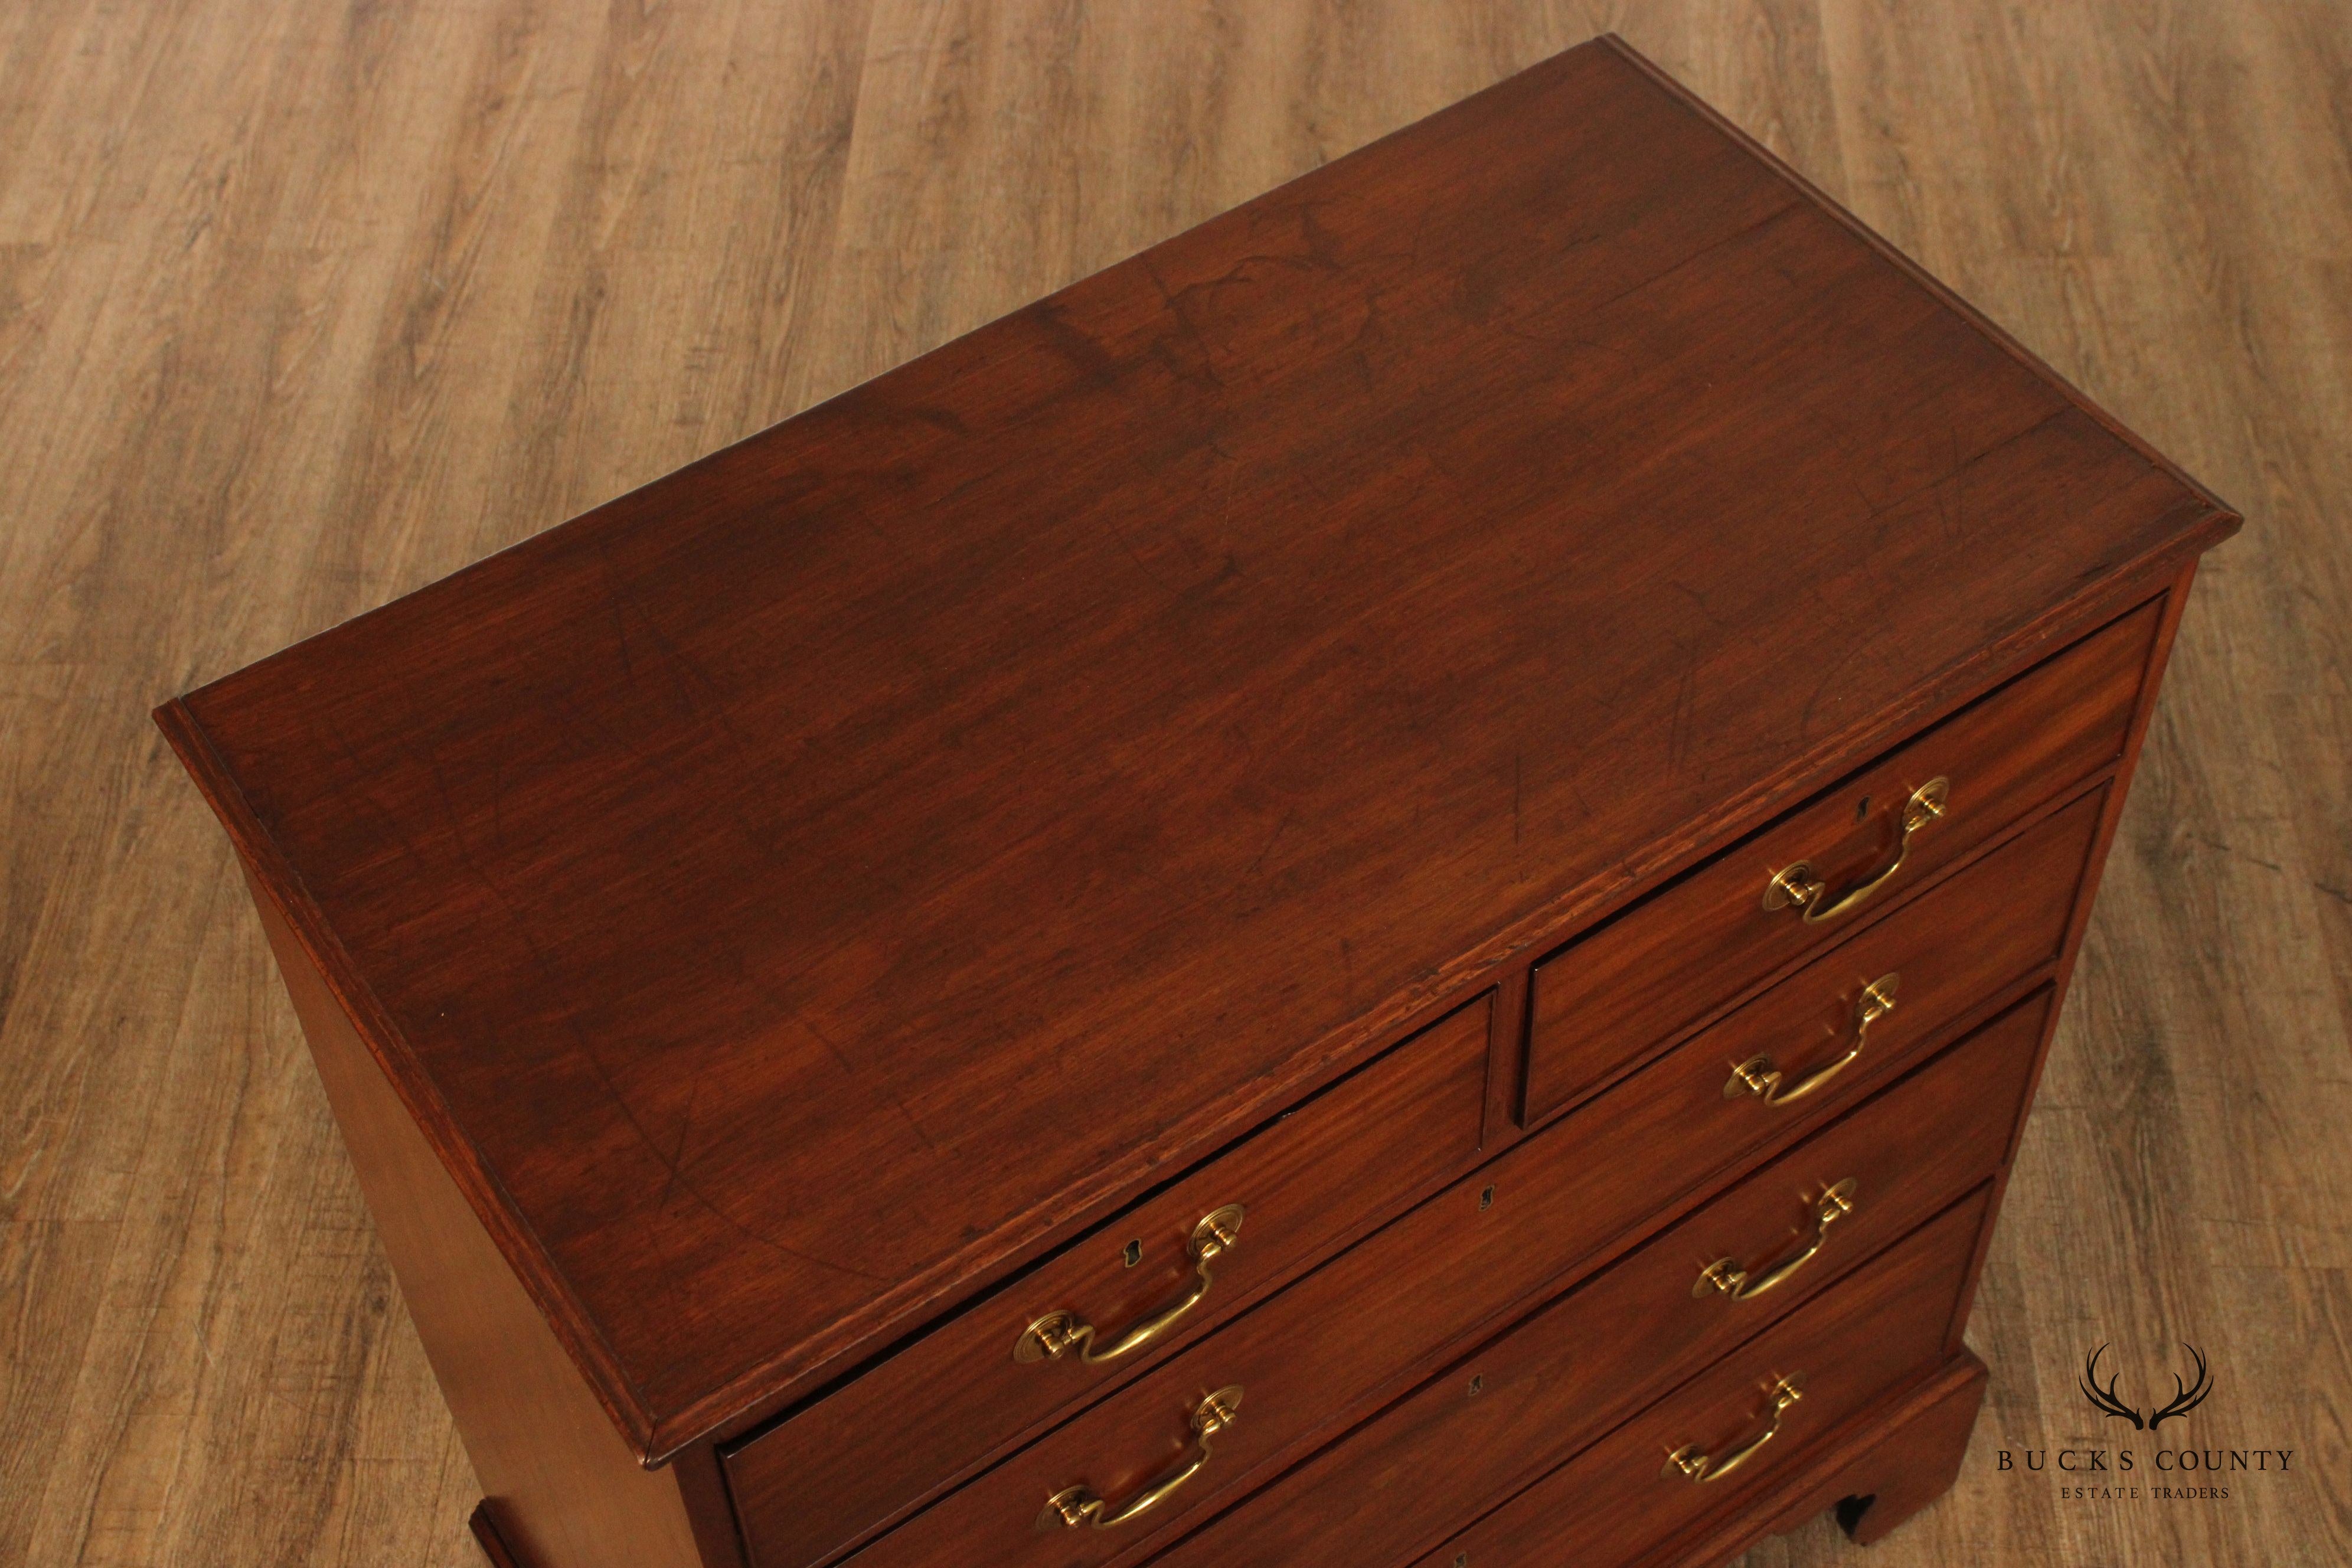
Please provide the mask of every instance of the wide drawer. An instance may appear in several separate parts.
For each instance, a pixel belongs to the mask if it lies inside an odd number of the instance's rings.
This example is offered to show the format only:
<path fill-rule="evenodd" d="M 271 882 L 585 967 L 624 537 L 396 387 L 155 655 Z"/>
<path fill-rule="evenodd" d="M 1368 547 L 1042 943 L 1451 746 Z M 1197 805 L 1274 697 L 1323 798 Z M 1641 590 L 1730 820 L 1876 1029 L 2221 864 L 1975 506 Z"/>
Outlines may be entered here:
<path fill-rule="evenodd" d="M 724 1465 L 756 1568 L 799 1568 L 831 1556 L 963 1475 L 1032 1429 L 1215 1324 L 1475 1158 L 1485 1100 L 1491 1000 L 1484 998 L 1458 1010 L 859 1376 L 727 1454 Z M 1089 1363 L 1158 1321 L 1168 1327 L 1125 1354 Z M 1063 1352 L 1050 1356 L 1031 1326 L 1052 1313 L 1066 1314 L 1047 1327 Z M 1099 1329 L 1086 1344 L 1071 1343 L 1078 1322 Z M 1233 1244 L 1219 1242 L 1206 1222 L 1213 1214 Z"/>
<path fill-rule="evenodd" d="M 1724 1513 L 1790 1473 L 1843 1426 L 1931 1374 L 1948 1354 L 1990 1192 L 1947 1211 L 1864 1269 L 1759 1335 L 1419 1560 L 1416 1568 L 1552 1568 L 1564 1563 L 1597 1568 L 1643 1561 L 1654 1549 Z"/>
<path fill-rule="evenodd" d="M 2150 605 L 2074 646 L 1895 752 L 1834 790 L 1614 917 L 1538 965 L 1534 973 L 1524 1113 L 1531 1122 L 1573 1102 L 1683 1029 L 1783 966 L 1839 939 L 1893 899 L 1958 859 L 2043 802 L 2119 757 L 2156 628 L 2158 607 Z M 1766 908 L 1773 879 L 1802 862 L 1825 889 L 1809 910 L 1786 901 Z M 1901 831 L 1913 791 L 1945 779 L 1940 817 L 1914 814 L 1915 832 Z M 1884 874 L 1876 891 L 1856 898 L 1857 890 Z M 1843 902 L 1848 912 L 1817 920 Z"/>
<path fill-rule="evenodd" d="M 1178 1543 L 1154 1568 L 1367 1568 L 1411 1556 L 1789 1311 L 1989 1180 L 2001 1164 L 2025 1091 L 2048 1005 L 2045 989 L 1528 1319 L 1277 1483 Z M 1747 1272 L 1727 1289 L 1698 1276 L 1722 1258 Z"/>

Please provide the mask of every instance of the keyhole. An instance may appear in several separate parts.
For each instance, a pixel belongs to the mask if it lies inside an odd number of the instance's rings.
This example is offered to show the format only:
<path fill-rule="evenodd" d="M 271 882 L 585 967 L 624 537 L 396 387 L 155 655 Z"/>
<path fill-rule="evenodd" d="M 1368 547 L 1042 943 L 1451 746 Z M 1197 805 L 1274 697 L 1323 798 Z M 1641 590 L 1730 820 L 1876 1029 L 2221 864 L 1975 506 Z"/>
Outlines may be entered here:
<path fill-rule="evenodd" d="M 1468 1384 L 1468 1395 L 1475 1397 L 1483 1392 L 1483 1374 L 1473 1376 Z"/>
<path fill-rule="evenodd" d="M 1131 1268 L 1137 1266 L 1141 1260 L 1143 1249 L 1140 1239 L 1131 1239 L 1126 1243 L 1122 1255 L 1125 1267 Z"/>
<path fill-rule="evenodd" d="M 1479 1208 L 1483 1211 L 1491 1207 L 1496 1194 L 1496 1188 L 1491 1184 L 1482 1190 L 1479 1200 Z"/>
<path fill-rule="evenodd" d="M 1872 802 L 1870 796 L 1866 795 L 1860 799 L 1855 809 L 1854 819 L 1857 824 L 1865 820 L 1871 808 Z"/>
<path fill-rule="evenodd" d="M 1468 1568 L 1469 1558 L 1467 1552 L 1460 1552 L 1454 1556 L 1453 1568 Z"/>

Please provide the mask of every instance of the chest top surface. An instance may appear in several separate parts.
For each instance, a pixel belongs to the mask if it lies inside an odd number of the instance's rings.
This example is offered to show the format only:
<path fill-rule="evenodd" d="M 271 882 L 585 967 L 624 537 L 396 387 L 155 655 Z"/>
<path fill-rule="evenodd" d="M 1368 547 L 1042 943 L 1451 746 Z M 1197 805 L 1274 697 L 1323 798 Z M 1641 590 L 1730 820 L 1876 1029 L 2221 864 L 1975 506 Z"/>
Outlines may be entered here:
<path fill-rule="evenodd" d="M 1755 821 L 1928 707 L 2039 652 L 2070 602 L 2212 542 L 2227 514 L 1615 44 L 1553 59 L 646 488 L 167 705 L 163 723 L 466 1190 L 641 1454 L 656 1455 L 895 1335 L 996 1267 L 1246 1125 L 1726 822 Z"/>

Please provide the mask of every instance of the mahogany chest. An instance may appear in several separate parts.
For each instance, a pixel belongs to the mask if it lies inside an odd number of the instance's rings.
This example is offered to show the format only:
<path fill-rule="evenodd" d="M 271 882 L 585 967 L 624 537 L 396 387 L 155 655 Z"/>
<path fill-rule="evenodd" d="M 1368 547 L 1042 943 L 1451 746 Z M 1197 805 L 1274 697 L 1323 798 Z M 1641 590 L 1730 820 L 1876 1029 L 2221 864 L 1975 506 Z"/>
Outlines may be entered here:
<path fill-rule="evenodd" d="M 1618 42 L 1572 50 L 588 515 L 166 705 L 157 717 L 232 837 L 414 1317 L 488 1495 L 475 1528 L 494 1558 L 535 1568 L 1076 1568 L 1709 1563 L 1829 1506 L 1868 1541 L 1949 1483 L 1985 1377 L 1961 1337 L 1987 1237 L 2196 559 L 2238 520 L 1999 331 Z"/>

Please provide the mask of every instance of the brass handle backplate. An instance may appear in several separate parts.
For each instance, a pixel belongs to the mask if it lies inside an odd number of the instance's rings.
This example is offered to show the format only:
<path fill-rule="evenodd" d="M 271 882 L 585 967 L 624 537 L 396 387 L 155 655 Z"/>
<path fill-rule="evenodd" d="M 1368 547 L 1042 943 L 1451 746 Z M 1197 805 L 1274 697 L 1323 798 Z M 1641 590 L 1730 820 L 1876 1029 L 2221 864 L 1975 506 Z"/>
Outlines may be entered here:
<path fill-rule="evenodd" d="M 1722 1091 L 1725 1099 L 1736 1099 L 1744 1094 L 1761 1098 L 1767 1105 L 1781 1105 L 1811 1095 L 1832 1080 L 1863 1054 L 1871 1026 L 1895 1009 L 1900 973 L 1891 972 L 1865 984 L 1853 1007 L 1855 1024 L 1853 1043 L 1844 1054 L 1790 1085 L 1784 1082 L 1784 1075 L 1769 1056 L 1759 1055 L 1735 1066 Z"/>
<path fill-rule="evenodd" d="M 1671 1450 L 1660 1476 L 1669 1479 L 1680 1475 L 1695 1482 L 1712 1482 L 1727 1478 L 1756 1455 L 1780 1433 L 1785 1412 L 1803 1396 L 1800 1378 L 1781 1376 L 1765 1389 L 1769 1408 L 1767 1426 L 1734 1450 L 1718 1458 L 1706 1455 L 1687 1444 Z"/>
<path fill-rule="evenodd" d="M 1903 868 L 1915 836 L 1945 815 L 1949 789 L 1948 778 L 1939 776 L 1916 788 L 1906 800 L 1898 820 L 1898 839 L 1891 860 L 1864 881 L 1832 900 L 1829 884 L 1816 874 L 1811 861 L 1800 860 L 1771 876 L 1763 894 L 1763 907 L 1769 910 L 1789 908 L 1798 910 L 1806 924 L 1830 923 L 1855 911 L 1888 885 Z"/>
<path fill-rule="evenodd" d="M 1808 1244 L 1760 1273 L 1751 1274 L 1730 1257 L 1720 1258 L 1702 1269 L 1691 1293 L 1702 1299 L 1711 1291 L 1727 1295 L 1734 1300 L 1746 1300 L 1766 1293 L 1791 1278 L 1822 1250 L 1833 1224 L 1853 1210 L 1857 1182 L 1852 1176 L 1829 1186 L 1812 1206 L 1815 1233 Z"/>
<path fill-rule="evenodd" d="M 1217 1433 L 1234 1424 L 1244 1391 L 1239 1385 L 1229 1385 L 1207 1396 L 1192 1414 L 1193 1452 L 1183 1463 L 1115 1508 L 1084 1484 L 1066 1488 L 1050 1497 L 1035 1521 L 1039 1533 L 1065 1528 L 1110 1529 L 1130 1521 L 1166 1500 L 1201 1470 L 1212 1458 L 1212 1441 Z"/>
<path fill-rule="evenodd" d="M 1076 1349 L 1083 1363 L 1097 1364 L 1122 1357 L 1150 1343 L 1166 1334 L 1207 1295 L 1213 1284 L 1212 1261 L 1235 1247 L 1246 1210 L 1236 1203 L 1214 1209 L 1196 1223 L 1188 1246 L 1194 1270 L 1194 1281 L 1178 1300 L 1134 1325 L 1105 1345 L 1097 1345 L 1097 1330 L 1070 1311 L 1058 1309 L 1035 1320 L 1022 1331 L 1013 1348 L 1013 1360 L 1024 1363 L 1057 1359 Z"/>

